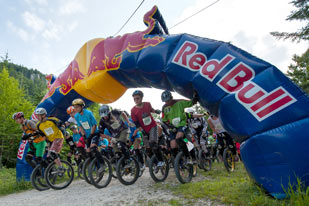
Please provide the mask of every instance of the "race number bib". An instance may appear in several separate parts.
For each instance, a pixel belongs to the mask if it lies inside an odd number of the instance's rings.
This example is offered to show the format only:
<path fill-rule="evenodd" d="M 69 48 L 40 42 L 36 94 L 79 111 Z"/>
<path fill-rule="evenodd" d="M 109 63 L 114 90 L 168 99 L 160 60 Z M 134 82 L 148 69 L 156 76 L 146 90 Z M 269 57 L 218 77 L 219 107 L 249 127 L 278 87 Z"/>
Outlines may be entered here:
<path fill-rule="evenodd" d="M 90 127 L 88 123 L 89 122 L 81 122 L 83 128 L 86 130 L 90 129 Z"/>
<path fill-rule="evenodd" d="M 172 124 L 177 127 L 179 125 L 180 121 L 180 117 L 176 117 L 178 118 L 174 118 L 172 121 Z"/>
<path fill-rule="evenodd" d="M 74 145 L 74 142 L 73 141 L 69 141 L 69 145 L 72 146 Z"/>
<path fill-rule="evenodd" d="M 146 117 L 145 117 L 142 119 L 145 126 L 146 126 L 150 125 L 152 121 L 150 116 Z"/>
<path fill-rule="evenodd" d="M 120 121 L 116 121 L 109 126 L 113 127 L 111 128 L 115 130 L 117 129 L 121 126 L 119 122 Z"/>
<path fill-rule="evenodd" d="M 44 130 L 45 134 L 48 136 L 55 134 L 54 133 L 53 129 L 50 127 L 45 129 Z"/>
<path fill-rule="evenodd" d="M 189 152 L 194 148 L 194 144 L 192 144 L 189 140 L 186 144 Z"/>

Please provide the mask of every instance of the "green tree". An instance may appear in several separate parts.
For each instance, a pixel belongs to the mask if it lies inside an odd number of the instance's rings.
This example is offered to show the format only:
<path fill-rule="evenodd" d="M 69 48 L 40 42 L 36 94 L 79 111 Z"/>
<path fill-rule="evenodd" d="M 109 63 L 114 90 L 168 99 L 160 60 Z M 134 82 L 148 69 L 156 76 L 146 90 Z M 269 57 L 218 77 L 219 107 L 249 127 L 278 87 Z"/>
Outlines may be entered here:
<path fill-rule="evenodd" d="M 4 68 L 0 74 L 0 112 L 0 122 L 1 120 L 0 129 L 0 168 L 3 163 L 7 166 L 15 166 L 17 150 L 22 132 L 19 126 L 12 119 L 12 114 L 18 111 L 23 111 L 26 117 L 30 116 L 34 108 L 30 102 L 25 99 L 24 91 L 20 88 L 17 80 L 9 76 L 9 74 L 6 68 Z"/>
<path fill-rule="evenodd" d="M 294 32 L 271 32 L 271 34 L 279 39 L 289 39 L 293 41 L 297 41 L 304 40 L 308 41 L 309 39 L 309 0 L 295 0 L 290 2 L 297 8 L 297 9 L 291 12 L 291 14 L 287 17 L 286 21 L 292 21 L 296 20 L 301 21 L 305 21 L 306 23 L 307 24 L 298 31 Z"/>
<path fill-rule="evenodd" d="M 307 49 L 307 50 L 303 55 L 299 56 L 295 55 L 293 56 L 293 60 L 295 63 L 296 64 L 291 64 L 288 69 L 287 74 L 291 79 L 294 82 L 298 85 L 308 94 L 309 94 L 309 49 Z"/>

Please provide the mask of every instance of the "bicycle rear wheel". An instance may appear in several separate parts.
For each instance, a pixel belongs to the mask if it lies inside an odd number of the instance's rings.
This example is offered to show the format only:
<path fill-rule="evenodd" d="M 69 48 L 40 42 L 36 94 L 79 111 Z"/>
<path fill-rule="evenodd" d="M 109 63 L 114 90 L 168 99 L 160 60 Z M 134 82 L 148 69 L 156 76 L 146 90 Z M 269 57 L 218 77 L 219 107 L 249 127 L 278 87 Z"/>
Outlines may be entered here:
<path fill-rule="evenodd" d="M 100 189 L 106 187 L 110 182 L 112 178 L 112 167 L 109 161 L 104 157 L 103 156 L 104 162 L 103 166 L 102 164 L 101 166 L 99 162 L 96 157 L 92 160 L 88 168 L 89 179 L 94 186 Z M 100 172 L 99 171 L 100 166 L 101 168 L 102 166 L 104 170 Z"/>
<path fill-rule="evenodd" d="M 210 171 L 212 166 L 212 162 L 211 160 L 203 150 L 200 150 L 198 155 L 199 163 L 200 168 L 204 170 L 205 171 Z"/>
<path fill-rule="evenodd" d="M 191 181 L 193 176 L 193 165 L 187 163 L 187 158 L 183 152 L 179 152 L 176 157 L 175 160 L 175 165 L 174 169 L 177 179 L 183 184 L 187 183 Z"/>
<path fill-rule="evenodd" d="M 135 183 L 139 176 L 139 172 L 140 168 L 138 162 L 134 157 L 130 157 L 129 159 L 124 156 L 118 161 L 116 170 L 117 174 L 117 177 L 120 182 L 125 185 L 131 185 Z"/>
<path fill-rule="evenodd" d="M 64 189 L 65 188 L 69 186 L 72 182 L 74 178 L 74 172 L 73 168 L 69 162 L 62 160 L 61 161 L 61 166 L 58 165 L 54 162 L 50 163 L 46 169 L 45 174 L 44 174 L 47 185 L 52 188 L 56 190 Z"/>
<path fill-rule="evenodd" d="M 162 155 L 163 160 L 165 164 L 163 166 L 159 167 L 158 166 L 158 161 L 156 156 L 154 154 L 150 160 L 149 165 L 149 171 L 150 175 L 155 182 L 162 182 L 167 178 L 169 171 L 169 167 L 170 169 L 169 163 L 165 156 L 166 155 Z"/>
<path fill-rule="evenodd" d="M 233 172 L 235 169 L 235 157 L 231 150 L 228 148 L 226 148 L 223 153 L 223 157 L 224 165 L 227 171 L 229 172 Z"/>
<path fill-rule="evenodd" d="M 44 178 L 44 174 L 45 168 L 44 169 L 41 165 L 37 165 L 32 172 L 30 178 L 32 186 L 39 191 L 42 191 L 50 189 L 46 182 Z"/>

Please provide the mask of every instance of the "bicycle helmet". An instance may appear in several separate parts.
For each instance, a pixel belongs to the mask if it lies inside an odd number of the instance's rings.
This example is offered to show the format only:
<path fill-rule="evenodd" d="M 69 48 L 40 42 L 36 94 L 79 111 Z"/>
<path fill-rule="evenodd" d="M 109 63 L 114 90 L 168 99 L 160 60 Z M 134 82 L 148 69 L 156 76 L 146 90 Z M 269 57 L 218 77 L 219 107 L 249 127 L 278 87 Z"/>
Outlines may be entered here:
<path fill-rule="evenodd" d="M 74 99 L 72 103 L 73 106 L 78 105 L 83 106 L 84 108 L 85 104 L 85 103 L 83 99 L 79 98 L 78 99 Z"/>
<path fill-rule="evenodd" d="M 69 137 L 70 135 L 71 134 L 67 131 L 65 131 L 65 137 Z"/>
<path fill-rule="evenodd" d="M 187 110 L 186 108 L 187 112 L 193 114 L 194 113 L 194 109 L 192 108 L 187 108 Z"/>
<path fill-rule="evenodd" d="M 102 105 L 99 110 L 99 113 L 100 117 L 105 117 L 109 114 L 110 110 L 109 106 L 107 105 Z"/>
<path fill-rule="evenodd" d="M 172 99 L 172 95 L 170 91 L 166 90 L 161 94 L 161 100 L 164 102 L 166 102 Z"/>
<path fill-rule="evenodd" d="M 47 112 L 45 108 L 38 108 L 35 110 L 35 114 L 38 115 L 44 114 L 47 115 Z"/>
<path fill-rule="evenodd" d="M 70 128 L 71 130 L 79 128 L 76 126 L 78 125 L 72 125 Z"/>
<path fill-rule="evenodd" d="M 12 118 L 15 120 L 15 118 L 19 118 L 24 117 L 24 116 L 23 112 L 17 112 L 13 114 Z"/>
<path fill-rule="evenodd" d="M 132 95 L 133 96 L 137 95 L 143 98 L 143 92 L 140 90 L 135 90 Z"/>
<path fill-rule="evenodd" d="M 70 115 L 73 111 L 74 112 L 75 111 L 73 106 L 69 106 L 66 111 L 68 112 L 66 113 Z"/>

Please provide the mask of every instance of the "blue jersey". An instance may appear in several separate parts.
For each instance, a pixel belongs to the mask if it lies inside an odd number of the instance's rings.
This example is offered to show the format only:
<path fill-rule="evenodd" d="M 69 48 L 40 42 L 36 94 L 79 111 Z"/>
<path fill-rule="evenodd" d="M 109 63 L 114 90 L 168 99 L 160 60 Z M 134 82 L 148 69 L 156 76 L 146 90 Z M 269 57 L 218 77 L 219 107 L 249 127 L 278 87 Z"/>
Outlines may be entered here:
<path fill-rule="evenodd" d="M 105 128 L 104 132 L 104 136 L 105 135 L 112 137 L 112 135 L 111 134 L 107 128 Z"/>
<path fill-rule="evenodd" d="M 76 113 L 75 116 L 76 122 L 77 120 L 77 125 L 83 128 L 86 134 L 87 139 L 88 138 L 91 132 L 91 128 L 95 125 L 95 126 L 97 125 L 97 121 L 96 121 L 92 112 L 86 109 L 84 109 L 83 114 L 82 116 L 80 113 Z M 97 126 L 95 132 L 98 132 Z"/>
<path fill-rule="evenodd" d="M 81 134 L 79 133 L 74 134 L 73 132 L 73 141 L 75 142 L 79 141 L 80 137 L 81 139 Z"/>

